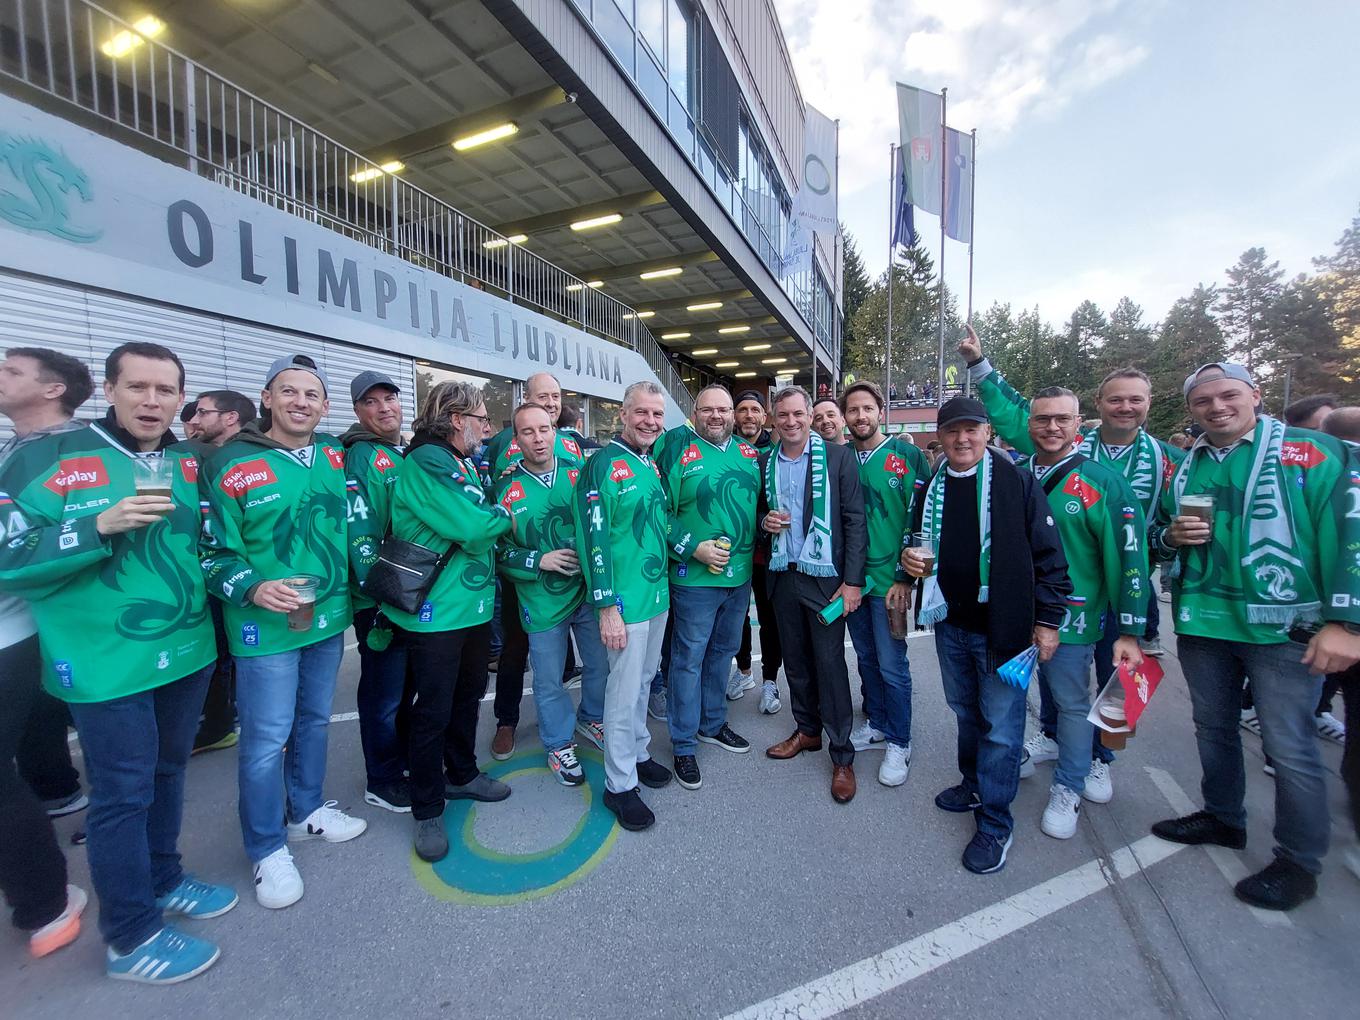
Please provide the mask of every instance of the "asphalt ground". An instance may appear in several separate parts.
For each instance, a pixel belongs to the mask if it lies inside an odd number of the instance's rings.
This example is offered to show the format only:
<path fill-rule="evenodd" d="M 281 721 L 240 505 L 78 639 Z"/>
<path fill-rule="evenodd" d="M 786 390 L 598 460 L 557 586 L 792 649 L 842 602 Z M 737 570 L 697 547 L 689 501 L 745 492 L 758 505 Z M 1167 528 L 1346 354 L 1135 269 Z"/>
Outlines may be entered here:
<path fill-rule="evenodd" d="M 1200 774 L 1183 680 L 1170 641 L 1166 678 L 1114 772 L 1115 797 L 1109 805 L 1084 805 L 1076 838 L 1057 842 L 1039 831 L 1052 765 L 1020 785 L 1014 846 L 1004 871 L 979 878 L 958 864 L 973 820 L 935 809 L 933 795 L 956 781 L 953 718 L 944 701 L 931 637 L 922 634 L 908 643 L 915 685 L 914 753 L 908 783 L 890 790 L 875 781 L 881 751 L 858 756 L 858 797 L 845 807 L 831 801 L 826 753 L 776 763 L 761 752 L 793 729 L 788 705 L 775 717 L 758 714 L 756 690 L 730 706 L 729 722 L 754 745 L 746 756 L 701 744 L 702 789 L 643 790 L 659 821 L 649 832 L 629 833 L 600 821 L 597 790 L 567 790 L 548 777 L 526 695 L 516 758 L 502 764 L 515 793 L 501 804 L 451 809 L 453 852 L 440 873 L 417 863 L 410 851 L 412 820 L 366 805 L 354 702 L 358 657 L 347 652 L 334 708 L 326 795 L 371 823 L 367 833 L 347 844 L 304 843 L 293 850 L 307 887 L 303 900 L 284 911 L 266 911 L 255 903 L 236 816 L 235 750 L 199 755 L 190 764 L 181 848 L 190 871 L 237 887 L 242 903 L 221 919 L 182 925 L 221 944 L 220 963 L 197 979 L 166 989 L 105 979 L 93 899 L 80 940 L 43 961 L 29 959 L 20 932 L 0 934 L 0 1017 L 385 1017 L 576 1017 L 1050 1016 L 1205 1017 L 1354 1016 L 1360 993 L 1360 885 L 1334 852 L 1354 839 L 1345 829 L 1338 746 L 1324 743 L 1336 837 L 1316 899 L 1285 917 L 1252 911 L 1233 898 L 1229 876 L 1260 868 L 1270 859 L 1273 791 L 1256 737 L 1246 734 L 1250 844 L 1243 853 L 1177 847 L 1149 837 L 1149 825 L 1196 800 Z M 67 847 L 73 881 L 89 888 L 84 849 Z M 653 753 L 669 765 L 670 746 L 664 725 L 652 721 Z M 486 749 L 495 720 L 483 703 L 479 740 Z M 57 822 L 63 845 L 83 821 L 78 814 Z M 593 788 L 603 784 L 596 763 L 587 761 Z"/>

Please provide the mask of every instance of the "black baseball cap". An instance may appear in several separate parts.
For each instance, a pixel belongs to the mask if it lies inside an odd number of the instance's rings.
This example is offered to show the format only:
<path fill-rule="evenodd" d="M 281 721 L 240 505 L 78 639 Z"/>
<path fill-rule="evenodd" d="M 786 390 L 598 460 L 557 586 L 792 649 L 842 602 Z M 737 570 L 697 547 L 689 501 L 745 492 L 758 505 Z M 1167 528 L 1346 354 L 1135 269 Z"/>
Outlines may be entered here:
<path fill-rule="evenodd" d="M 380 386 L 386 387 L 397 393 L 401 392 L 400 388 L 388 375 L 372 370 L 367 370 L 354 377 L 351 383 L 351 392 L 352 402 L 357 404 L 371 389 Z"/>
<path fill-rule="evenodd" d="M 745 401 L 750 400 L 755 402 L 763 408 L 765 401 L 764 397 L 758 392 L 754 390 L 746 390 L 741 392 L 737 395 L 734 407 Z"/>
<path fill-rule="evenodd" d="M 181 423 L 186 424 L 194 417 L 197 412 L 198 401 L 195 399 L 185 403 L 180 413 L 180 419 Z"/>
<path fill-rule="evenodd" d="M 953 397 L 940 408 L 937 418 L 936 429 L 937 433 L 949 425 L 958 422 L 971 422 L 987 424 L 990 420 L 986 408 L 980 401 L 966 397 Z"/>

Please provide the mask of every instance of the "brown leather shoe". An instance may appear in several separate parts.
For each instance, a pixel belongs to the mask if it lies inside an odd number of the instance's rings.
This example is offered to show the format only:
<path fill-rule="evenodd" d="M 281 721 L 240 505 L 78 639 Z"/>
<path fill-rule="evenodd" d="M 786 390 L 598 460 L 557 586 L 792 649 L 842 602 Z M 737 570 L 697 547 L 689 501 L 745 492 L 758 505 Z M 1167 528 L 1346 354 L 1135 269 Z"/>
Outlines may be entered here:
<path fill-rule="evenodd" d="M 857 788 L 856 779 L 852 765 L 834 765 L 833 770 L 833 776 L 831 786 L 831 792 L 834 800 L 838 803 L 847 803 L 853 799 Z"/>
<path fill-rule="evenodd" d="M 789 738 L 768 748 L 766 752 L 767 756 L 773 759 L 784 760 L 793 758 L 803 751 L 821 751 L 822 743 L 820 736 L 811 736 L 797 730 Z"/>
<path fill-rule="evenodd" d="M 497 725 L 491 747 L 492 757 L 497 760 L 506 760 L 513 755 L 515 748 L 515 728 L 510 726 Z"/>

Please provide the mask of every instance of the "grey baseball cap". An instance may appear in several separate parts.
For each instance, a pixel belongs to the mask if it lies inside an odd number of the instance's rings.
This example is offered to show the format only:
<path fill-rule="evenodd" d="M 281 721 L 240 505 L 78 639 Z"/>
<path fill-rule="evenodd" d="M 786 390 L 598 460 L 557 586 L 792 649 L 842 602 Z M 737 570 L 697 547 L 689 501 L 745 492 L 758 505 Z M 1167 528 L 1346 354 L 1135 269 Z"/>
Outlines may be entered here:
<path fill-rule="evenodd" d="M 1186 378 L 1183 385 L 1183 396 L 1187 401 L 1190 394 L 1200 383 L 1224 380 L 1240 381 L 1255 389 L 1257 384 L 1248 370 L 1240 364 L 1227 362 L 1206 364 L 1197 369 Z"/>
<path fill-rule="evenodd" d="M 321 382 L 324 395 L 329 396 L 329 387 L 328 380 L 324 372 L 309 355 L 293 354 L 276 359 L 271 365 L 267 374 L 264 385 L 266 390 L 278 375 L 287 370 L 299 370 L 311 373 Z"/>
<path fill-rule="evenodd" d="M 353 403 L 357 403 L 373 388 L 377 386 L 384 386 L 398 393 L 402 392 L 399 386 L 387 375 L 373 370 L 369 370 L 360 373 L 352 380 L 350 388 Z"/>

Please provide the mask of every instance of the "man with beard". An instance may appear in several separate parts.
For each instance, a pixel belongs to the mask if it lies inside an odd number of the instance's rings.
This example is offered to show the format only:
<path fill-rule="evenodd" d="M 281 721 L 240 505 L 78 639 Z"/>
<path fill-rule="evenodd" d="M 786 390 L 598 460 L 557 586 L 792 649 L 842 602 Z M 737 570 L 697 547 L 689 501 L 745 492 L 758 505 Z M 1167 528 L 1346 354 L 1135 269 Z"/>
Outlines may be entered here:
<path fill-rule="evenodd" d="M 725 387 L 711 384 L 698 393 L 692 425 L 685 423 L 661 437 L 655 458 L 667 496 L 672 636 L 668 675 L 668 722 L 674 753 L 674 773 L 685 789 L 698 789 L 702 781 L 696 755 L 696 740 L 736 753 L 747 753 L 751 746 L 727 724 L 726 686 L 729 665 L 740 644 L 741 622 L 747 617 L 750 601 L 751 559 L 755 536 L 755 505 L 759 490 L 758 453 L 754 447 L 733 435 L 734 419 L 731 395 Z"/>
<path fill-rule="evenodd" d="M 757 542 L 754 549 L 752 567 L 752 589 L 761 635 L 762 690 L 759 710 L 766 714 L 775 714 L 781 709 L 777 679 L 782 662 L 781 648 L 772 605 L 769 599 L 766 581 L 768 549 L 765 543 Z M 766 414 L 762 395 L 749 389 L 737 395 L 735 406 L 735 434 L 759 452 L 767 451 L 773 443 L 771 433 L 765 429 Z M 741 641 L 728 683 L 726 695 L 729 700 L 738 700 L 755 685 L 752 670 L 753 641 L 749 612 L 743 616 Z"/>
<path fill-rule="evenodd" d="M 845 432 L 845 421 L 840 406 L 834 397 L 827 396 L 818 398 L 813 406 L 812 429 L 827 442 L 837 445 L 846 445 L 848 441 Z"/>

